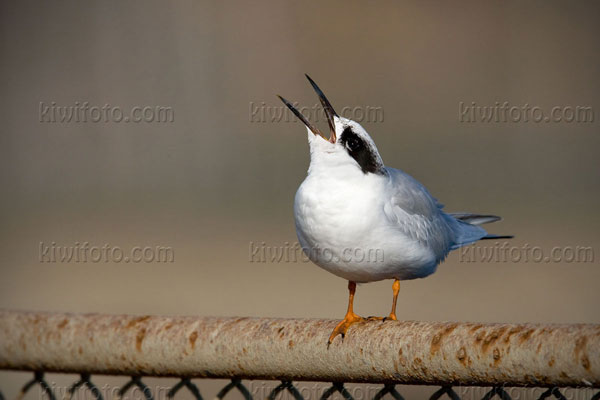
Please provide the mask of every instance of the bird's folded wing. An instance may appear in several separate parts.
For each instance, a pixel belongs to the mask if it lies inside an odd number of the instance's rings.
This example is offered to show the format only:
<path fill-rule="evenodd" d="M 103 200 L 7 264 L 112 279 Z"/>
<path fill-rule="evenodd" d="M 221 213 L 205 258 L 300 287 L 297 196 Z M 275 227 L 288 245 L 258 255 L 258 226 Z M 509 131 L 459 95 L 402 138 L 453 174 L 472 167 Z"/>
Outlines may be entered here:
<path fill-rule="evenodd" d="M 389 186 L 388 191 L 391 195 L 384 205 L 384 212 L 390 222 L 399 230 L 407 236 L 424 244 L 440 250 L 449 247 L 453 233 L 445 214 L 441 211 L 442 205 L 429 193 L 425 187 L 409 175 L 399 170 L 388 168 L 389 178 Z"/>

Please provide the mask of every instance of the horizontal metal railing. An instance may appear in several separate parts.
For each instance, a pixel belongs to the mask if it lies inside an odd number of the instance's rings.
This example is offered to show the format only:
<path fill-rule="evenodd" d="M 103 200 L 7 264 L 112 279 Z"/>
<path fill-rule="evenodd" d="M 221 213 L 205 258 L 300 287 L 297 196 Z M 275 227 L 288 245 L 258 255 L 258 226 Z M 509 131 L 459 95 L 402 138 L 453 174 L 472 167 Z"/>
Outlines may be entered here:
<path fill-rule="evenodd" d="M 290 381 L 314 381 L 337 382 L 331 389 L 341 391 L 343 382 L 384 383 L 392 395 L 392 384 L 440 385 L 444 390 L 455 385 L 506 387 L 519 386 L 554 387 L 600 387 L 600 325 L 583 324 L 565 325 L 369 321 L 352 326 L 344 340 L 339 337 L 328 348 L 327 339 L 337 321 L 308 319 L 181 317 L 48 313 L 0 311 L 0 369 L 38 371 L 36 377 L 41 378 L 43 372 L 81 373 L 83 386 L 91 374 L 184 377 L 180 386 L 189 387 L 190 378 L 227 378 L 239 383 L 240 379 L 282 380 L 281 390 L 293 390 Z"/>

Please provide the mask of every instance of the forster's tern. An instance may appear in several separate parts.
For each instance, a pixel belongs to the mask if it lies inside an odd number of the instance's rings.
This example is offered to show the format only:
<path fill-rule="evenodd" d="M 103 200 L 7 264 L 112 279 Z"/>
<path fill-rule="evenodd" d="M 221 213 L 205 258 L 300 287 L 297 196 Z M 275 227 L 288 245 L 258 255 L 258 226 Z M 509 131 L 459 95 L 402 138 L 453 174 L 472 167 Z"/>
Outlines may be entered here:
<path fill-rule="evenodd" d="M 386 167 L 371 137 L 359 123 L 339 116 L 314 81 L 307 75 L 323 106 L 330 130 L 329 139 L 287 100 L 279 96 L 285 104 L 307 127 L 310 152 L 310 164 L 307 176 L 296 193 L 294 207 L 296 230 L 299 242 L 309 258 L 320 267 L 348 281 L 349 297 L 347 313 L 331 334 L 328 344 L 340 333 L 343 338 L 351 324 L 364 320 L 353 312 L 353 299 L 357 284 L 394 278 L 392 311 L 386 319 L 396 320 L 395 308 L 400 285 L 399 281 L 425 277 L 435 272 L 437 266 L 450 251 L 482 239 L 510 238 L 511 236 L 490 235 L 478 225 L 500 220 L 498 216 L 463 213 L 445 213 L 441 205 L 422 184 L 401 170 Z"/>

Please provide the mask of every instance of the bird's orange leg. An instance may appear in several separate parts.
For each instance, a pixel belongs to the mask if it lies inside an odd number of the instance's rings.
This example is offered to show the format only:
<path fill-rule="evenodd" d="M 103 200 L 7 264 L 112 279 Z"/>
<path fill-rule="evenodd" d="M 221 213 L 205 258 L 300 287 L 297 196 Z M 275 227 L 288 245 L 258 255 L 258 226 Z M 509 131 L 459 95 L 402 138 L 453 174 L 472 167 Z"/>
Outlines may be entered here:
<path fill-rule="evenodd" d="M 343 339 L 349 327 L 353 324 L 357 322 L 363 321 L 364 319 L 353 312 L 353 302 L 356 289 L 356 283 L 352 281 L 349 281 L 348 286 L 349 294 L 348 307 L 347 312 L 344 318 L 335 328 L 331 334 L 328 341 L 328 345 L 332 343 L 333 339 L 338 335 L 341 335 Z"/>
<path fill-rule="evenodd" d="M 393 299 L 392 308 L 390 313 L 389 316 L 385 317 L 377 317 L 371 316 L 366 319 L 368 320 L 382 320 L 380 321 L 392 320 L 396 321 L 397 320 L 396 313 L 396 309 L 397 299 L 400 289 L 400 281 L 396 278 L 392 286 L 393 292 Z"/>
<path fill-rule="evenodd" d="M 393 292 L 393 298 L 392 309 L 390 315 L 386 318 L 388 319 L 396 321 L 397 320 L 396 313 L 396 309 L 397 299 L 400 289 L 400 281 L 396 278 L 392 286 Z"/>

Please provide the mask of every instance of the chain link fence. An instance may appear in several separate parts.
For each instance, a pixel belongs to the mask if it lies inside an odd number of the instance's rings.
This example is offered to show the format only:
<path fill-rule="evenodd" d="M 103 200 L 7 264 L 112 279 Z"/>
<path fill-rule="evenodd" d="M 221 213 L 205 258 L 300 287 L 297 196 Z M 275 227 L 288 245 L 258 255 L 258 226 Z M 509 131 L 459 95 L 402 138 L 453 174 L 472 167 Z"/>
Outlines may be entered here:
<path fill-rule="evenodd" d="M 489 388 L 480 388 L 477 395 L 472 392 L 463 392 L 452 386 L 442 386 L 433 389 L 427 398 L 431 400 L 444 399 L 456 400 L 493 399 L 511 400 L 524 399 L 587 399 L 596 400 L 600 399 L 600 390 L 592 388 L 561 388 L 557 387 L 526 389 L 531 391 L 530 395 L 525 395 L 523 390 L 516 391 L 511 387 L 496 386 Z M 125 399 L 129 393 L 131 398 L 143 398 L 147 400 L 162 399 L 173 399 L 187 390 L 187 396 L 199 400 L 203 400 L 207 398 L 201 394 L 201 390 L 191 377 L 180 377 L 180 381 L 166 390 L 163 386 L 156 392 L 143 381 L 143 377 L 133 375 L 126 383 L 115 390 L 107 391 L 117 399 Z M 89 374 L 82 374 L 67 389 L 65 393 L 56 390 L 45 380 L 43 372 L 35 372 L 33 378 L 25 384 L 17 396 L 18 400 L 22 399 L 38 385 L 39 393 L 51 400 L 61 399 L 70 400 L 77 398 L 76 394 L 78 390 L 84 389 L 88 391 L 87 395 L 82 397 L 100 400 L 112 397 L 106 395 L 106 391 L 95 384 Z M 268 392 L 265 396 L 257 396 L 238 378 L 234 378 L 219 391 L 214 398 L 220 400 L 226 398 L 231 391 L 236 391 L 246 400 L 257 400 L 261 399 L 274 400 L 278 398 L 287 398 L 295 400 L 311 400 L 304 391 L 291 381 L 282 381 Z M 319 395 L 313 398 L 323 400 L 332 398 L 338 393 L 344 400 L 359 400 L 365 397 L 355 397 L 352 392 L 346 388 L 344 383 L 336 382 L 318 391 Z M 381 386 L 370 399 L 376 400 L 387 399 L 403 400 L 411 397 L 402 396 L 400 386 L 390 383 L 386 383 Z M 0 400 L 5 398 L 0 392 Z M 135 392 L 136 396 L 131 393 Z"/>

